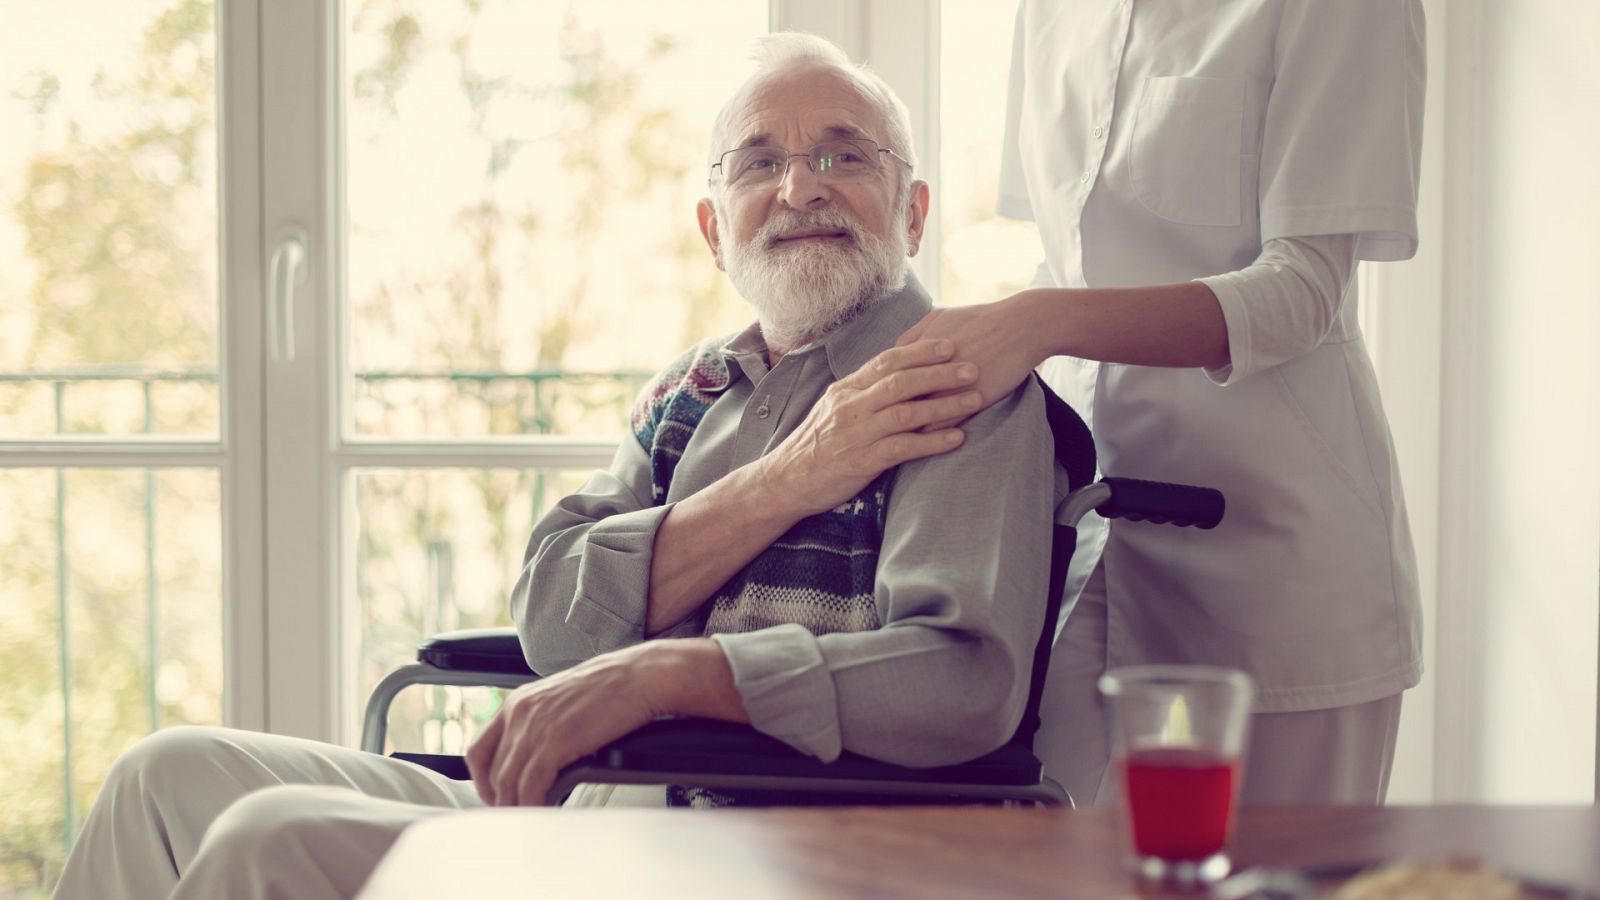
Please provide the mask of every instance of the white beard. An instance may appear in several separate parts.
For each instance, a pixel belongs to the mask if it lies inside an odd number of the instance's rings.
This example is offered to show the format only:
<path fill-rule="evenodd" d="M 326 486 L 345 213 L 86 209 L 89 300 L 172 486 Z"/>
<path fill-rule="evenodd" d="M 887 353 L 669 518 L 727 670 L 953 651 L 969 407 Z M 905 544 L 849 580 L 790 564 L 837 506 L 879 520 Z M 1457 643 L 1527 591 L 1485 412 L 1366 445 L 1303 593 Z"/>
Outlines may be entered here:
<path fill-rule="evenodd" d="M 756 310 L 767 346 L 785 352 L 819 337 L 854 317 L 866 306 L 905 286 L 908 243 L 904 229 L 896 228 L 888 240 L 874 237 L 841 213 L 831 209 L 808 213 L 779 209 L 750 241 L 743 244 L 729 242 L 725 247 L 725 268 L 736 289 Z M 808 228 L 824 228 L 849 233 L 851 242 L 799 241 L 792 245 L 775 244 L 777 236 Z"/>

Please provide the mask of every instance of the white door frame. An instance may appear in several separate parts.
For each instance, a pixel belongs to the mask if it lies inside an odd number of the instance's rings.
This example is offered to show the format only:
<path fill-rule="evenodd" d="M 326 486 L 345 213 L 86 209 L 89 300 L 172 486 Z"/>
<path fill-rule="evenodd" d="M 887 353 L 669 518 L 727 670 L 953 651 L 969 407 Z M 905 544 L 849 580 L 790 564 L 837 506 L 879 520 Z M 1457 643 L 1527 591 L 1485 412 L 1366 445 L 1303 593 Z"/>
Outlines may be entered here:
<path fill-rule="evenodd" d="M 267 728 L 266 581 L 264 532 L 262 307 L 260 29 L 258 0 L 228 0 L 217 5 L 219 59 L 218 76 L 220 323 L 221 344 L 219 374 L 223 458 L 221 503 L 223 636 L 223 722 L 236 728 L 263 729 Z"/>

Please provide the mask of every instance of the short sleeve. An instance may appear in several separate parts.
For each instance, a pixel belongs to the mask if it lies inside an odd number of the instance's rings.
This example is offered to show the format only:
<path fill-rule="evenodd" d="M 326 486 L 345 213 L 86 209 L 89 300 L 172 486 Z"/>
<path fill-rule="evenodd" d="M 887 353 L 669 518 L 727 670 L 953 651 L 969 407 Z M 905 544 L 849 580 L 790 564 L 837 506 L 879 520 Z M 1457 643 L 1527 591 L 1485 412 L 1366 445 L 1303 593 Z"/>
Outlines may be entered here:
<path fill-rule="evenodd" d="M 1276 68 L 1263 129 L 1260 193 L 1261 240 L 1323 234 L 1357 234 L 1357 258 L 1376 261 L 1403 260 L 1414 255 L 1417 245 L 1416 210 L 1425 83 L 1425 20 L 1420 0 L 1287 0 L 1275 47 Z"/>
<path fill-rule="evenodd" d="M 1030 221 L 1035 219 L 1028 196 L 1019 143 L 1020 121 L 1024 80 L 1025 52 L 1023 10 L 1019 2 L 1015 20 L 1004 128 L 997 206 L 998 214 L 1007 218 Z"/>

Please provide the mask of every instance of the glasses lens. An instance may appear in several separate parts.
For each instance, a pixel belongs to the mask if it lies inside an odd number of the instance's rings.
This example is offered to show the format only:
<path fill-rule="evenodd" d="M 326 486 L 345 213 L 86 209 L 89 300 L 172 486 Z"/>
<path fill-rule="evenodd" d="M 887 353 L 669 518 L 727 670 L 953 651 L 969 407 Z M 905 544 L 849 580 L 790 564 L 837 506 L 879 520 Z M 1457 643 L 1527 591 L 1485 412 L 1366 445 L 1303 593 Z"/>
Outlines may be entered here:
<path fill-rule="evenodd" d="M 819 175 L 842 179 L 856 178 L 871 172 L 878 166 L 878 154 L 875 147 L 860 141 L 837 141 L 821 144 L 813 148 L 810 155 L 815 159 Z"/>
<path fill-rule="evenodd" d="M 752 183 L 768 180 L 782 170 L 785 154 L 772 148 L 753 147 L 739 149 L 726 153 L 723 158 L 724 176 L 729 184 Z"/>

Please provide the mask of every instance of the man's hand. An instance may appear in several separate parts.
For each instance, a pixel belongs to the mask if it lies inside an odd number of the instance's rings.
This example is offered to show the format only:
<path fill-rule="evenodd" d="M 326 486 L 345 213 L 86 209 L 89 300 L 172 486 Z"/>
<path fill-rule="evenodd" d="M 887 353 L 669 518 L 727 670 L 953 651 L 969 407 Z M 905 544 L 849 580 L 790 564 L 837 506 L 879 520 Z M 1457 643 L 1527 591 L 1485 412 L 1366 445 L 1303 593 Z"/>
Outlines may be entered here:
<path fill-rule="evenodd" d="M 947 452 L 960 446 L 965 435 L 955 428 L 926 429 L 931 422 L 964 418 L 979 407 L 980 395 L 967 389 L 980 375 L 976 366 L 951 361 L 955 346 L 948 341 L 931 340 L 885 350 L 856 371 L 833 383 L 792 433 L 766 455 L 731 472 L 673 506 L 655 533 L 645 625 L 647 634 L 658 634 L 686 620 L 714 591 L 802 519 L 831 509 L 854 497 L 879 474 L 906 461 Z"/>
<path fill-rule="evenodd" d="M 1029 318 L 1040 311 L 1040 304 L 1027 291 L 998 302 L 964 307 L 935 309 L 900 337 L 897 346 L 909 346 L 912 342 L 939 339 L 951 341 L 956 348 L 955 361 L 975 364 L 982 375 L 973 386 L 982 399 L 981 404 L 959 414 L 936 420 L 931 425 L 932 429 L 950 428 L 1010 394 L 1048 354 L 1035 348 L 1036 331 Z"/>
<path fill-rule="evenodd" d="M 768 485 L 781 492 L 794 509 L 809 515 L 829 510 L 855 496 L 881 472 L 910 460 L 947 452 L 959 446 L 965 436 L 957 428 L 926 428 L 937 422 L 958 422 L 980 409 L 981 397 L 976 391 L 964 390 L 978 380 L 979 368 L 969 363 L 950 361 L 954 349 L 949 341 L 928 340 L 890 348 L 830 386 L 792 435 L 759 461 Z"/>
<path fill-rule="evenodd" d="M 543 806 L 556 777 L 565 766 L 655 719 L 671 714 L 690 714 L 736 721 L 748 721 L 721 648 L 708 639 L 647 642 L 595 657 L 572 668 L 513 690 L 485 731 L 470 746 L 466 758 L 475 786 L 485 803 L 492 806 Z"/>

